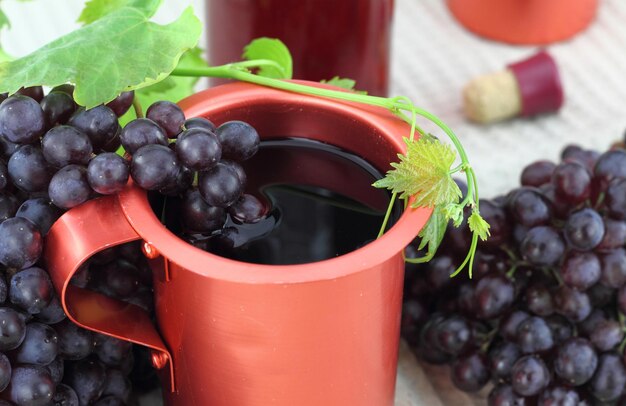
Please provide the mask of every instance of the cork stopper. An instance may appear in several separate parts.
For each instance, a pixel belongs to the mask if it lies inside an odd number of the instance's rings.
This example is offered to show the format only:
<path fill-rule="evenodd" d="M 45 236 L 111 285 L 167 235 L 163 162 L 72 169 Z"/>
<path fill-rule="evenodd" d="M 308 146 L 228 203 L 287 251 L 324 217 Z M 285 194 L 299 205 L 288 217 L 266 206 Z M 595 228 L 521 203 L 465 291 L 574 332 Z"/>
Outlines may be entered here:
<path fill-rule="evenodd" d="M 504 120 L 519 116 L 530 116 L 538 114 L 557 111 L 563 104 L 563 90 L 557 66 L 555 62 L 550 55 L 543 51 L 524 60 L 509 65 L 504 70 L 478 77 L 467 84 L 463 91 L 464 110 L 466 115 L 470 120 L 480 123 L 490 123 Z"/>
<path fill-rule="evenodd" d="M 505 120 L 517 116 L 521 110 L 521 100 L 519 87 L 515 76 L 509 69 L 481 76 L 476 78 L 466 85 L 463 91 L 464 107 L 465 115 L 471 120 L 480 123 L 490 123 Z"/>

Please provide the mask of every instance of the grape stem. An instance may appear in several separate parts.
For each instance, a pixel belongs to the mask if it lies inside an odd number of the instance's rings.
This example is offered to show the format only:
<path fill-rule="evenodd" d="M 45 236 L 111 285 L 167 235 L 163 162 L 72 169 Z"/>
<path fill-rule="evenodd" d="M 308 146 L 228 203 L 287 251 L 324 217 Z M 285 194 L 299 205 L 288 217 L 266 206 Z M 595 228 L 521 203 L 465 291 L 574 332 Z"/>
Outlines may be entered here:
<path fill-rule="evenodd" d="M 417 115 L 425 118 L 440 128 L 448 137 L 456 149 L 461 163 L 450 172 L 464 172 L 468 189 L 467 195 L 461 203 L 462 207 L 469 205 L 474 211 L 478 212 L 478 195 L 477 180 L 466 153 L 460 141 L 451 129 L 436 116 L 425 110 L 414 105 L 409 98 L 402 96 L 390 98 L 368 95 L 346 91 L 341 91 L 320 87 L 315 87 L 289 81 L 261 76 L 251 73 L 250 69 L 266 66 L 272 66 L 282 71 L 281 67 L 273 61 L 267 60 L 250 60 L 218 66 L 197 68 L 188 68 L 178 67 L 171 72 L 172 76 L 212 77 L 232 79 L 291 92 L 366 104 L 385 108 L 404 121 L 411 125 L 410 139 L 413 139 L 415 132 L 427 134 L 417 126 Z M 478 235 L 474 233 L 470 250 L 462 266 L 457 269 L 456 274 L 469 262 L 470 276 L 478 239 Z M 379 232 L 378 237 L 382 235 L 386 229 L 396 196 L 395 192 L 391 198 L 387 212 Z"/>
<path fill-rule="evenodd" d="M 135 112 L 136 117 L 138 118 L 142 118 L 144 117 L 142 107 L 140 102 L 137 97 L 133 97 L 133 100 L 132 105 Z"/>

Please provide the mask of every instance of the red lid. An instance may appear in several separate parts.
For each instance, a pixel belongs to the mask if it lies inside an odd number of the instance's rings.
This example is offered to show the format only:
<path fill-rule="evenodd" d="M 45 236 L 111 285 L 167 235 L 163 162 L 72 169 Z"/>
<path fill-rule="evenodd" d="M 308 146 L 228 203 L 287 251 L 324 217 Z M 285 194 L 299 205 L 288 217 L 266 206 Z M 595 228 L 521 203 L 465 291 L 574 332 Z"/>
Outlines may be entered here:
<path fill-rule="evenodd" d="M 515 44 L 548 44 L 570 38 L 587 27 L 595 17 L 598 6 L 598 0 L 447 0 L 448 7 L 457 20 L 467 28 L 475 33 L 490 39 Z"/>
<path fill-rule="evenodd" d="M 558 69 L 554 59 L 547 53 L 542 51 L 531 57 L 516 63 L 507 66 L 514 74 L 517 80 L 519 86 L 522 103 L 521 116 L 529 116 L 542 113 L 556 111 L 562 106 L 564 97 L 563 90 Z"/>

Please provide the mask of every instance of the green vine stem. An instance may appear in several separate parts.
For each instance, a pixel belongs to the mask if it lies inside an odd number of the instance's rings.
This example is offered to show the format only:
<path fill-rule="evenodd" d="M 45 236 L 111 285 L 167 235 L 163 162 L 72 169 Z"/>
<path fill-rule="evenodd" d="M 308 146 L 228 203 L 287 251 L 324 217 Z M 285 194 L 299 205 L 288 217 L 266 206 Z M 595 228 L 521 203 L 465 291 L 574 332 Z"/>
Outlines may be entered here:
<path fill-rule="evenodd" d="M 211 77 L 232 79 L 296 93 L 360 103 L 381 107 L 387 109 L 404 121 L 411 125 L 410 139 L 413 139 L 416 130 L 422 134 L 427 134 L 416 125 L 416 116 L 422 116 L 436 125 L 448 136 L 458 153 L 460 164 L 449 172 L 451 173 L 464 172 L 468 189 L 467 194 L 460 204 L 462 207 L 470 206 L 474 212 L 478 212 L 478 195 L 477 180 L 466 153 L 460 141 L 454 133 L 441 119 L 429 112 L 414 105 L 409 98 L 403 96 L 388 98 L 357 93 L 310 86 L 289 81 L 261 76 L 251 73 L 250 69 L 266 66 L 281 67 L 271 60 L 251 60 L 218 66 L 198 68 L 184 68 L 180 67 L 171 72 L 172 76 Z M 474 233 L 469 253 L 460 267 L 455 271 L 454 276 L 465 266 L 469 263 L 470 276 L 478 239 L 478 234 Z M 390 201 L 389 207 L 379 233 L 379 237 L 383 234 L 387 226 L 393 204 L 396 198 L 395 192 Z"/>

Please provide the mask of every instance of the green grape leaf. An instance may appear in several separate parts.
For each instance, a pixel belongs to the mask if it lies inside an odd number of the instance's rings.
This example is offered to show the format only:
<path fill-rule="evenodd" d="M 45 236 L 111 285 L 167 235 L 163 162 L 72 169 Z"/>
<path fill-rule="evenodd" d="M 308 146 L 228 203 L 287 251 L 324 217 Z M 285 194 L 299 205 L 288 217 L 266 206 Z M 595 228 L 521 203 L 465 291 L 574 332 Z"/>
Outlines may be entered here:
<path fill-rule="evenodd" d="M 283 42 L 277 39 L 262 37 L 254 40 L 244 48 L 244 52 L 242 58 L 248 60 L 268 60 L 272 61 L 277 65 L 267 66 L 263 66 L 259 68 L 257 74 L 260 76 L 279 79 L 292 79 L 292 58 L 290 52 Z"/>
<path fill-rule="evenodd" d="M 329 80 L 321 80 L 320 83 L 327 84 L 335 86 L 361 94 L 367 94 L 367 92 L 358 90 L 355 89 L 356 81 L 352 79 L 348 78 L 342 78 L 338 76 L 335 76 Z"/>
<path fill-rule="evenodd" d="M 477 234 L 479 238 L 483 241 L 487 239 L 490 234 L 489 230 L 490 226 L 486 221 L 482 218 L 477 210 L 473 210 L 471 214 L 468 219 L 468 225 L 473 234 L 474 233 Z"/>
<path fill-rule="evenodd" d="M 160 25 L 149 21 L 159 4 L 159 0 L 134 0 L 130 4 L 108 14 L 99 19 L 52 42 L 23 58 L 0 64 L 0 91 L 13 93 L 21 87 L 44 85 L 52 87 L 69 82 L 75 84 L 74 95 L 76 102 L 89 108 L 110 101 L 123 91 L 140 89 L 164 79 L 176 66 L 182 54 L 196 45 L 201 32 L 201 24 L 191 8 L 187 8 L 177 20 L 167 25 Z"/>
<path fill-rule="evenodd" d="M 426 207 L 445 206 L 451 203 L 457 203 L 462 194 L 459 188 L 450 175 L 449 171 L 456 158 L 456 154 L 450 145 L 425 137 L 414 140 L 404 139 L 408 149 L 405 154 L 399 154 L 400 162 L 390 164 L 394 169 L 388 171 L 385 177 L 374 183 L 374 187 L 391 189 L 394 193 L 399 193 L 401 198 L 406 199 L 414 195 L 416 197 L 411 207 Z"/>
<path fill-rule="evenodd" d="M 419 233 L 418 236 L 422 238 L 418 249 L 421 250 L 427 247 L 427 252 L 424 258 L 421 262 L 425 262 L 433 258 L 443 238 L 447 228 L 448 219 L 441 207 L 437 206 L 433 209 L 431 216 L 426 224 Z"/>
<path fill-rule="evenodd" d="M 77 21 L 86 25 L 95 21 L 114 11 L 118 10 L 123 7 L 127 6 L 143 10 L 152 15 L 156 9 L 160 6 L 162 0 L 88 0 Z"/>
<path fill-rule="evenodd" d="M 0 9 L 0 29 L 4 28 L 5 27 L 10 27 L 10 22 L 8 18 L 4 12 Z"/>
<path fill-rule="evenodd" d="M 89 24 L 118 9 L 128 4 L 130 0 L 88 0 L 77 21 L 84 24 L 84 25 Z"/>
<path fill-rule="evenodd" d="M 152 85 L 140 89 L 135 92 L 135 96 L 145 111 L 152 104 L 157 101 L 166 101 L 177 102 L 194 93 L 194 87 L 200 78 L 197 77 L 170 76 L 165 79 Z M 202 56 L 202 49 L 195 47 L 184 53 L 177 66 L 179 68 L 197 68 L 206 67 L 207 63 Z M 123 126 L 136 117 L 134 110 L 130 109 L 120 120 L 120 124 Z"/>

